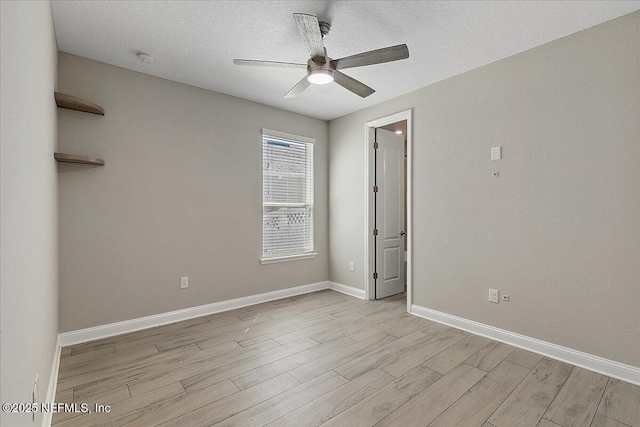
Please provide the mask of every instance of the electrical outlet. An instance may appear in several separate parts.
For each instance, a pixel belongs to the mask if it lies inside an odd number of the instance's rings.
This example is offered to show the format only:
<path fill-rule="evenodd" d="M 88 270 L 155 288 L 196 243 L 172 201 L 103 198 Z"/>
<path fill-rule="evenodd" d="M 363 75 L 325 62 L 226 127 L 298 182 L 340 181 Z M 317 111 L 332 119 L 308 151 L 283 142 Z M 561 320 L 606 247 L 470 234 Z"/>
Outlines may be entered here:
<path fill-rule="evenodd" d="M 500 146 L 496 147 L 492 147 L 491 150 L 491 160 L 500 160 L 502 157 L 502 147 Z"/>
<path fill-rule="evenodd" d="M 505 302 L 509 302 L 510 300 L 510 299 L 509 295 L 504 295 L 503 293 L 502 297 L 502 301 Z"/>
<path fill-rule="evenodd" d="M 354 272 L 355 270 L 355 264 L 354 262 L 350 262 L 349 265 L 349 271 Z"/>
<path fill-rule="evenodd" d="M 183 289 L 188 288 L 188 277 L 181 277 L 180 284 L 180 288 Z"/>
<path fill-rule="evenodd" d="M 498 303 L 498 295 L 499 291 L 494 289 L 489 289 L 489 302 L 496 303 Z"/>

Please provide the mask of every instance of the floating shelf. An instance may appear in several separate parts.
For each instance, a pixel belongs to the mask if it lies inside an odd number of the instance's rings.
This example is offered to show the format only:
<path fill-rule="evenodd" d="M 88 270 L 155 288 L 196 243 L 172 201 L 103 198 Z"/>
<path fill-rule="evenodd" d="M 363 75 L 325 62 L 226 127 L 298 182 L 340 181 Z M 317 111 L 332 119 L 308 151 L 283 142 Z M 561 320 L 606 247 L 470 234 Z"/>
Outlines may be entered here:
<path fill-rule="evenodd" d="M 57 92 L 54 92 L 54 96 L 56 101 L 57 107 L 95 114 L 104 116 L 105 112 L 103 108 L 95 104 L 80 98 L 70 95 Z"/>
<path fill-rule="evenodd" d="M 101 159 L 90 157 L 70 154 L 60 153 L 54 153 L 54 157 L 58 162 L 71 163 L 75 163 L 92 165 L 96 165 L 100 166 L 105 165 L 105 161 Z"/>

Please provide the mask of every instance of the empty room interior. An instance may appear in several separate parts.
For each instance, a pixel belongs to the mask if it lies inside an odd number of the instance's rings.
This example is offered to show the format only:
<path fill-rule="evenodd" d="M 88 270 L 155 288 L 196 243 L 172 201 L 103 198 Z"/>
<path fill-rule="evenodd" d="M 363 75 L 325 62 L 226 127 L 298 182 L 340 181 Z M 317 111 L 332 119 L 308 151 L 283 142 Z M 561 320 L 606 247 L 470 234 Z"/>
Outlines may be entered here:
<path fill-rule="evenodd" d="M 207 426 L 640 427 L 640 1 L 33 1 L 1 1 L 1 286 L 1 426 Z"/>

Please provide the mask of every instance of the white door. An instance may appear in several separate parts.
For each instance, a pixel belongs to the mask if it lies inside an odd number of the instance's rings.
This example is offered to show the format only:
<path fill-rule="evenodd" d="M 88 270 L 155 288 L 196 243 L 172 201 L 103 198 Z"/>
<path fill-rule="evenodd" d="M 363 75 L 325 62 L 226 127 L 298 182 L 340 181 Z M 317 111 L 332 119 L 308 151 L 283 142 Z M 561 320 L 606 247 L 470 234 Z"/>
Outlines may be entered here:
<path fill-rule="evenodd" d="M 377 275 L 375 282 L 377 299 L 404 292 L 405 277 L 404 260 L 404 240 L 405 236 L 404 213 L 404 137 L 393 132 L 378 128 L 376 132 L 376 140 L 378 147 L 375 151 L 375 161 L 376 165 L 375 184 L 378 190 L 375 194 L 375 226 L 378 234 L 374 237 L 375 243 L 375 271 Z"/>

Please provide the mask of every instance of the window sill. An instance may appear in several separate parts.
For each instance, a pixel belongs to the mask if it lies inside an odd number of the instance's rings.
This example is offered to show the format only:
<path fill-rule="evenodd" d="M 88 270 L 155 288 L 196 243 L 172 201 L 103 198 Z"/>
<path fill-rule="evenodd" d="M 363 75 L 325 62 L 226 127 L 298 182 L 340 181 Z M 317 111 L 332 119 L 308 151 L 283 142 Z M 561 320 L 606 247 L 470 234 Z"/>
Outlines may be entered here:
<path fill-rule="evenodd" d="M 284 262 L 291 261 L 299 260 L 316 258 L 317 253 L 307 253 L 303 254 L 284 256 L 277 256 L 266 258 L 261 258 L 260 261 L 261 264 L 268 264 Z"/>

